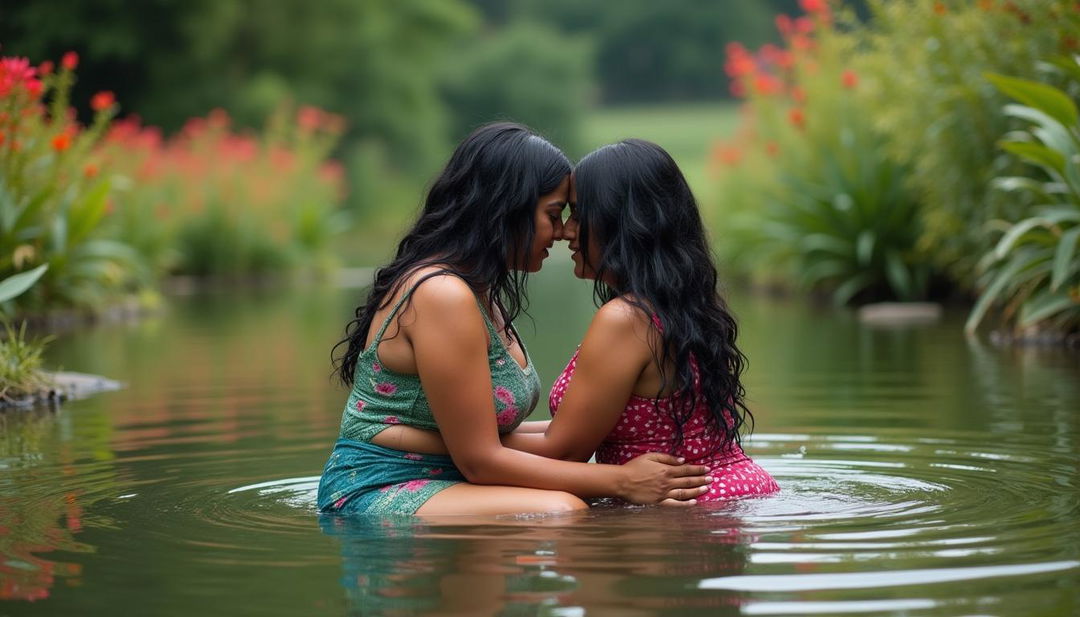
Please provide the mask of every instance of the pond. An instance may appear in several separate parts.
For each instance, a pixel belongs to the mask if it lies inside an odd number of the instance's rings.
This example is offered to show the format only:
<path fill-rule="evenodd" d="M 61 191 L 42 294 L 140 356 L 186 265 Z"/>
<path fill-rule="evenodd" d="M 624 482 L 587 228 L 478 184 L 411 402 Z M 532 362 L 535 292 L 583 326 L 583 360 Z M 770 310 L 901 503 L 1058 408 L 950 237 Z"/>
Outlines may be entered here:
<path fill-rule="evenodd" d="M 8 615 L 307 615 L 636 615 L 734 614 L 1074 615 L 1080 612 L 1080 359 L 1075 352 L 998 348 L 963 338 L 961 312 L 948 312 L 939 324 L 892 328 L 861 325 L 852 313 L 738 294 L 731 296 L 751 368 L 745 379 L 757 423 L 748 450 L 784 488 L 778 496 L 689 509 L 602 508 L 574 518 L 467 519 L 420 523 L 409 519 L 323 520 L 312 509 L 317 476 L 336 434 L 345 393 L 330 381 L 329 353 L 361 291 L 341 286 L 206 293 L 171 298 L 169 312 L 135 324 L 103 326 L 63 336 L 50 350 L 52 364 L 122 380 L 128 387 L 49 410 L 0 414 L 0 613 Z M 534 321 L 518 320 L 547 387 L 580 339 L 593 310 L 590 287 L 569 277 L 569 258 L 560 251 L 531 283 Z"/>

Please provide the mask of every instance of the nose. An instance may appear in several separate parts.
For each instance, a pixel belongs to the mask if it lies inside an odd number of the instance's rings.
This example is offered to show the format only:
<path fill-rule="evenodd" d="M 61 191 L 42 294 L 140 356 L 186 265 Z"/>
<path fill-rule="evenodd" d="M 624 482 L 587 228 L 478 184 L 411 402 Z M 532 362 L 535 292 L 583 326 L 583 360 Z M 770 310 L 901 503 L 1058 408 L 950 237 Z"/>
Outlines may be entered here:
<path fill-rule="evenodd" d="M 562 231 L 561 235 L 563 240 L 572 241 L 577 238 L 578 224 L 576 218 L 570 216 L 562 226 Z"/>
<path fill-rule="evenodd" d="M 552 241 L 559 241 L 565 239 L 565 224 L 561 220 L 557 220 L 553 226 L 553 236 Z"/>

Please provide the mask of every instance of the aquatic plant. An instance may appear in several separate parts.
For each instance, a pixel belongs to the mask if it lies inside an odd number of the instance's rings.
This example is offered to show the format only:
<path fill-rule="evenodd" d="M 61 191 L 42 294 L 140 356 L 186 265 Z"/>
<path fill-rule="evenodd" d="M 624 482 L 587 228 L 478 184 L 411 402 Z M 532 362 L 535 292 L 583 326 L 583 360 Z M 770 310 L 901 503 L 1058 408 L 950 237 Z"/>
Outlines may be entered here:
<path fill-rule="evenodd" d="M 1003 232 L 995 247 L 982 260 L 982 292 L 967 321 L 966 330 L 971 333 L 984 321 L 992 309 L 999 308 L 1002 320 L 1020 330 L 1039 329 L 1067 332 L 1080 326 L 1080 160 L 1080 116 L 1075 99 L 1080 92 L 1080 55 L 1056 61 L 1056 68 L 1072 77 L 1074 94 L 1072 99 L 1066 91 L 1037 81 L 991 74 L 986 78 L 1002 92 L 1021 104 L 1005 105 L 1004 113 L 1027 124 L 1025 129 L 1008 133 L 999 143 L 1001 148 L 1029 164 L 1036 173 L 1026 176 L 1008 176 L 995 179 L 993 188 L 1008 193 L 1033 197 L 1036 204 L 1029 216 L 1009 224 L 999 225 Z"/>
<path fill-rule="evenodd" d="M 51 387 L 52 381 L 41 371 L 42 363 L 42 355 L 51 337 L 27 339 L 26 334 L 26 326 L 25 321 L 17 328 L 5 320 L 3 324 L 3 332 L 0 336 L 0 407 L 12 404 L 18 404 L 34 399 L 43 391 Z"/>

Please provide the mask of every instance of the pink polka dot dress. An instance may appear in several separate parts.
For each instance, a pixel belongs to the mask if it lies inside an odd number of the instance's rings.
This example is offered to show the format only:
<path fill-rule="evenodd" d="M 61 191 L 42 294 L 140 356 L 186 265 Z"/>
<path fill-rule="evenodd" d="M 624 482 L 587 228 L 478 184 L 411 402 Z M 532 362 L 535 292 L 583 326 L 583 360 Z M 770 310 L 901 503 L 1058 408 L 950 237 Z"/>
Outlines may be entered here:
<path fill-rule="evenodd" d="M 761 467 L 746 456 L 740 446 L 734 443 L 724 444 L 722 437 L 709 422 L 710 412 L 703 399 L 683 428 L 683 438 L 680 447 L 673 452 L 676 428 L 670 416 L 672 396 L 658 400 L 658 410 L 654 407 L 652 399 L 633 395 L 629 400 L 617 424 L 600 445 L 596 453 L 596 461 L 607 464 L 623 464 L 640 455 L 652 452 L 671 453 L 685 458 L 687 463 L 706 465 L 715 479 L 708 492 L 697 498 L 700 501 L 715 501 L 733 498 L 772 494 L 780 490 L 774 479 Z M 578 356 L 577 352 L 552 386 L 549 402 L 552 415 L 556 414 L 574 373 Z M 700 387 L 696 363 L 694 367 L 696 389 Z"/>

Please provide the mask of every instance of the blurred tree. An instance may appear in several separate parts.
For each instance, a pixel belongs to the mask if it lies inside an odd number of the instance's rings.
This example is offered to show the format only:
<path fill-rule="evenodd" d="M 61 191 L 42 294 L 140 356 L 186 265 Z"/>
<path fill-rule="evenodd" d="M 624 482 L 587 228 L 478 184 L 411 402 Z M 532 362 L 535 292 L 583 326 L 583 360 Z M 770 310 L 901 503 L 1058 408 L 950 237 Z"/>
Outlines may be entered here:
<path fill-rule="evenodd" d="M 578 150 L 582 117 L 587 108 L 591 84 L 591 52 L 588 44 L 580 38 L 572 38 L 545 27 L 518 21 L 475 42 L 454 56 L 444 72 L 443 89 L 453 117 L 452 136 L 459 139 L 481 123 L 498 119 L 508 119 L 529 125 L 574 155 Z"/>
<path fill-rule="evenodd" d="M 758 45 L 773 38 L 772 12 L 766 4 L 758 2 L 719 3 L 712 0 L 667 0 L 661 3 L 648 0 L 624 0 L 623 4 L 637 4 L 634 10 L 619 11 L 603 28 L 597 46 L 597 72 L 603 76 L 603 100 L 613 102 L 627 102 L 719 98 L 728 95 L 728 83 L 723 72 L 724 48 L 729 41 L 739 40 Z"/>
<path fill-rule="evenodd" d="M 37 62 L 72 49 L 83 54 L 78 97 L 85 98 L 97 90 L 114 90 L 124 110 L 137 112 L 146 122 L 172 129 L 214 107 L 226 107 L 240 124 L 257 125 L 285 98 L 314 104 L 347 116 L 349 124 L 348 142 L 371 138 L 385 142 L 394 163 L 426 169 L 445 146 L 444 118 L 433 75 L 434 66 L 454 40 L 474 30 L 478 20 L 474 9 L 460 0 L 322 0 L 314 4 L 300 0 L 157 0 L 141 2 L 132 0 L 39 0 L 3 7 L 0 36 L 6 54 L 27 55 Z"/>
<path fill-rule="evenodd" d="M 727 42 L 734 41 L 755 47 L 767 42 L 780 42 L 773 20 L 776 14 L 798 15 L 802 13 L 798 0 L 669 0 L 662 2 L 647 0 L 624 0 L 617 2 L 602 0 L 470 0 L 491 25 L 526 21 L 546 24 L 562 32 L 587 36 L 595 43 L 594 70 L 603 102 L 614 103 L 727 98 L 727 80 L 721 71 Z M 862 16 L 867 16 L 865 0 L 844 0 Z"/>

